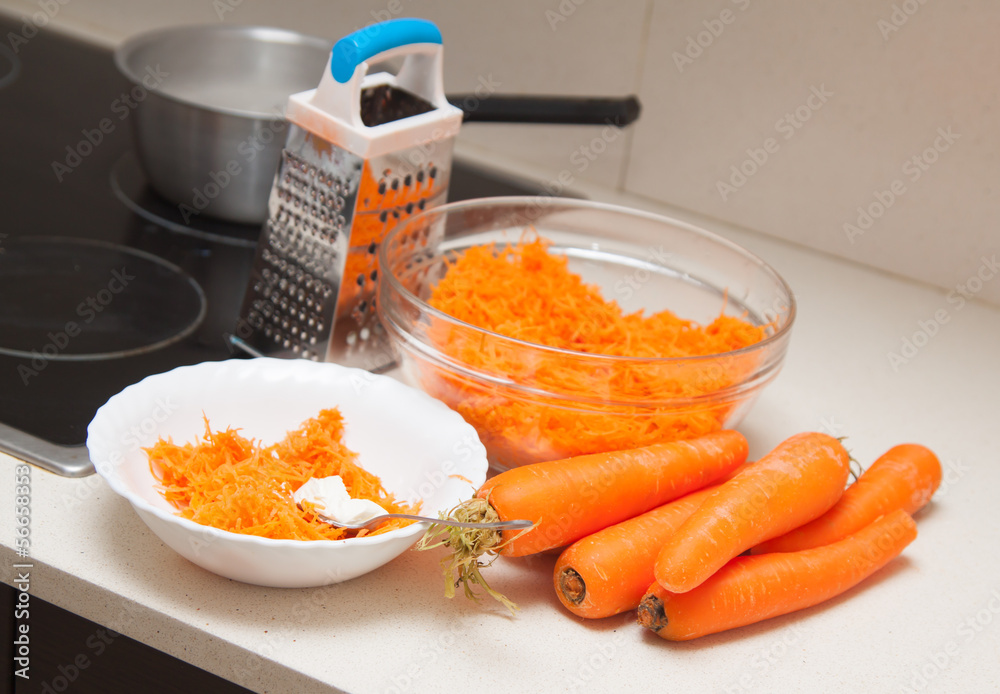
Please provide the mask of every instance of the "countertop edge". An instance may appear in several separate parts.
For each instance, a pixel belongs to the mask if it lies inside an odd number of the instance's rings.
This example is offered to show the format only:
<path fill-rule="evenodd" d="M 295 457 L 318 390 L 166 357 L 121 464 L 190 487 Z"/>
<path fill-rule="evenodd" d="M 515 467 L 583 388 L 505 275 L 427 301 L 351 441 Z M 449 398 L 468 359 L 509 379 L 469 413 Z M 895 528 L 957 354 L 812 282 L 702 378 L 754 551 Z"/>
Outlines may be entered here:
<path fill-rule="evenodd" d="M 20 558 L 4 537 L 0 542 L 0 565 L 12 572 L 11 576 L 3 576 L 3 582 L 12 585 L 15 564 L 31 564 L 29 595 L 46 601 L 236 684 L 261 694 L 279 694 L 291 691 L 307 694 L 316 692 L 340 694 L 343 690 L 308 676 L 263 655 L 249 650 L 177 619 L 168 613 L 141 603 L 33 557 Z M 11 456 L 0 454 L 0 466 L 25 464 Z M 33 467 L 33 474 L 57 475 Z M 226 657 L 218 657 L 217 652 L 224 649 Z"/>

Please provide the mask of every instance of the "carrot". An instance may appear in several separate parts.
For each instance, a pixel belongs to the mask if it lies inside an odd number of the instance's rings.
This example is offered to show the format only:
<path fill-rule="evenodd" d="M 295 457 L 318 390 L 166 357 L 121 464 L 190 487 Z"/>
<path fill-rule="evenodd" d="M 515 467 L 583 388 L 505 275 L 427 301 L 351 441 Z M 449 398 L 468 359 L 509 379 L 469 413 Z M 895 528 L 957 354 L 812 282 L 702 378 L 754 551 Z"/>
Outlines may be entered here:
<path fill-rule="evenodd" d="M 733 430 L 724 430 L 686 441 L 676 441 L 609 453 L 586 455 L 511 469 L 488 480 L 477 492 L 476 498 L 487 500 L 502 520 L 525 518 L 535 521 L 538 526 L 518 537 L 515 531 L 506 531 L 510 536 L 499 553 L 505 556 L 522 556 L 571 543 L 594 532 L 637 515 L 710 484 L 744 462 L 748 452 L 745 436 Z"/>
<path fill-rule="evenodd" d="M 877 571 L 901 552 L 916 536 L 916 525 L 904 510 L 896 510 L 834 544 L 802 551 L 737 557 L 697 587 L 685 593 L 673 593 L 654 582 L 638 607 L 638 622 L 667 640 L 682 641 L 757 622 L 815 605 L 843 593 Z"/>
<path fill-rule="evenodd" d="M 655 580 L 653 569 L 659 551 L 663 544 L 716 488 L 712 487 L 700 490 L 640 515 L 611 526 L 581 539 L 562 552 L 555 565 L 554 580 L 557 597 L 568 610 L 579 617 L 598 618 L 610 616 L 636 608 L 651 582 Z"/>
<path fill-rule="evenodd" d="M 854 484 L 847 488 L 842 497 L 827 513 L 795 530 L 760 544 L 751 551 L 756 554 L 795 551 L 832 543 L 855 532 L 881 516 L 899 508 L 911 515 L 928 503 L 941 482 L 942 473 L 940 462 L 933 452 L 923 446 L 915 444 L 902 444 L 892 448 L 875 461 Z"/>
<path fill-rule="evenodd" d="M 662 547 L 655 565 L 656 580 L 667 590 L 680 593 L 693 589 L 734 557 L 765 540 L 785 533 L 817 517 L 828 510 L 842 495 L 849 471 L 849 455 L 837 439 L 821 433 L 804 433 L 793 436 L 718 488 Z"/>
<path fill-rule="evenodd" d="M 443 562 L 447 579 L 446 595 L 451 598 L 456 584 L 464 584 L 466 596 L 475 597 L 471 585 L 480 584 L 492 596 L 511 607 L 499 594 L 492 591 L 481 577 L 479 557 L 485 555 L 523 556 L 566 545 L 604 528 L 640 514 L 710 484 L 742 464 L 748 452 L 746 439 L 738 431 L 724 430 L 695 439 L 658 444 L 640 448 L 539 463 L 508 470 L 487 481 L 474 496 L 451 511 L 456 519 L 478 522 L 523 519 L 532 520 L 535 526 L 522 531 L 505 531 L 432 527 L 420 542 L 422 550 L 444 545 L 454 550 Z"/>

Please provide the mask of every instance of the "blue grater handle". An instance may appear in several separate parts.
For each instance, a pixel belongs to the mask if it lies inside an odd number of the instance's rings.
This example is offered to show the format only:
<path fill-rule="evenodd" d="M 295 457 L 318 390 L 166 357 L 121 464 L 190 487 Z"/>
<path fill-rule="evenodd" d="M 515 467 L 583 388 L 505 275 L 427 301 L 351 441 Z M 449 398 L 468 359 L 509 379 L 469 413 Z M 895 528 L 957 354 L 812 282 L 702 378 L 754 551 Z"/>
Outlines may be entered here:
<path fill-rule="evenodd" d="M 335 80 L 340 83 L 347 83 L 351 78 L 359 64 L 383 52 L 412 44 L 442 44 L 442 37 L 438 28 L 432 21 L 412 18 L 402 18 L 389 20 L 360 29 L 339 40 L 333 47 L 331 57 L 331 72 Z"/>

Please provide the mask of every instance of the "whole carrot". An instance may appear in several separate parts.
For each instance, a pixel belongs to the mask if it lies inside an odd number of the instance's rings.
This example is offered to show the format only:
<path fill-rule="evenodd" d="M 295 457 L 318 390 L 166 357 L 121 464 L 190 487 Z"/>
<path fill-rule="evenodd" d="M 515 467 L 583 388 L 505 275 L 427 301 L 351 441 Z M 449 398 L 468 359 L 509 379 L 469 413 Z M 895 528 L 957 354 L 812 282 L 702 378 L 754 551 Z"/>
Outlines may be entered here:
<path fill-rule="evenodd" d="M 763 541 L 783 534 L 817 517 L 828 510 L 842 495 L 849 471 L 849 455 L 837 439 L 821 433 L 802 433 L 789 438 L 769 453 L 717 488 L 662 547 L 655 565 L 655 579 L 667 590 L 680 593 L 693 589 L 708 578 L 731 559 Z"/>
<path fill-rule="evenodd" d="M 699 586 L 685 593 L 671 593 L 655 582 L 638 607 L 638 622 L 667 640 L 682 641 L 757 622 L 818 604 L 846 591 L 877 571 L 901 552 L 916 536 L 916 525 L 904 510 L 896 510 L 853 534 L 831 545 L 795 552 L 736 557 Z"/>
<path fill-rule="evenodd" d="M 762 543 L 752 550 L 754 554 L 795 551 L 829 544 L 857 531 L 879 517 L 897 509 L 913 514 L 928 502 L 940 484 L 942 472 L 938 457 L 923 445 L 903 444 L 892 448 L 876 460 L 844 493 L 840 500 L 827 512 L 818 518 L 790 532 Z"/>
<path fill-rule="evenodd" d="M 746 439 L 738 431 L 724 430 L 693 439 L 607 453 L 578 456 L 562 460 L 538 463 L 508 470 L 487 481 L 470 501 L 463 502 L 451 512 L 456 519 L 477 522 L 526 519 L 536 524 L 527 530 L 505 531 L 432 527 L 420 542 L 422 550 L 442 545 L 452 548 L 452 556 L 445 559 L 446 595 L 452 596 L 456 584 L 463 583 L 466 596 L 473 597 L 472 584 L 481 584 L 490 595 L 512 606 L 485 584 L 479 571 L 482 555 L 522 556 L 561 547 L 604 528 L 640 514 L 710 484 L 744 463 L 748 450 Z"/>
<path fill-rule="evenodd" d="M 638 516 L 608 527 L 579 540 L 562 552 L 555 565 L 554 580 L 557 596 L 564 606 L 575 615 L 586 618 L 602 618 L 635 609 L 654 578 L 653 568 L 661 546 L 715 489 L 707 488 L 692 493 Z"/>
<path fill-rule="evenodd" d="M 724 430 L 696 438 L 607 453 L 586 455 L 514 468 L 491 478 L 478 491 L 475 497 L 488 501 L 501 520 L 530 519 L 538 525 L 528 532 L 507 531 L 499 555 L 522 556 L 569 544 L 594 532 L 647 511 L 712 483 L 746 461 L 748 448 L 745 436 L 733 430 Z"/>

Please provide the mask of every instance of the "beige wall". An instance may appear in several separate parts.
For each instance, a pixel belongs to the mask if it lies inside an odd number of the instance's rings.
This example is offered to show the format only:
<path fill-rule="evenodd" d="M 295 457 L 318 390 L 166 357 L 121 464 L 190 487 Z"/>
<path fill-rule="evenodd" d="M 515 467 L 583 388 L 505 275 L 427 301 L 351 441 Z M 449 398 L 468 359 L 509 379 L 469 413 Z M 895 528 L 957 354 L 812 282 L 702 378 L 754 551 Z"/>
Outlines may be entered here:
<path fill-rule="evenodd" d="M 525 0 L 457 2 L 438 0 L 384 0 L 363 2 L 228 0 L 63 0 L 52 24 L 109 43 L 148 28 L 191 22 L 261 23 L 335 38 L 380 16 L 424 16 L 440 24 L 446 45 L 446 88 L 453 92 L 474 90 L 482 77 L 498 84 L 501 92 L 613 95 L 638 93 L 645 107 L 639 124 L 623 134 L 591 127 L 467 125 L 460 136 L 459 151 L 551 180 L 565 170 L 576 180 L 628 192 L 794 241 L 943 287 L 942 306 L 955 287 L 1000 304 L 1000 272 L 987 261 L 1000 252 L 1000 88 L 1000 5 L 993 0 L 847 0 L 825 3 L 766 0 Z M 0 0 L 8 12 L 26 14 L 58 1 Z M 860 219 L 858 207 L 871 208 L 872 220 Z"/>

